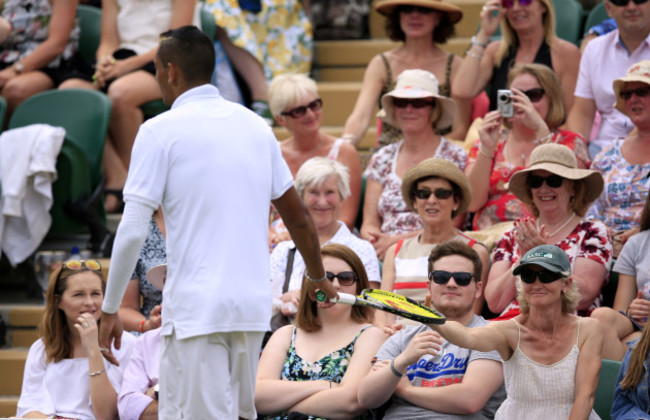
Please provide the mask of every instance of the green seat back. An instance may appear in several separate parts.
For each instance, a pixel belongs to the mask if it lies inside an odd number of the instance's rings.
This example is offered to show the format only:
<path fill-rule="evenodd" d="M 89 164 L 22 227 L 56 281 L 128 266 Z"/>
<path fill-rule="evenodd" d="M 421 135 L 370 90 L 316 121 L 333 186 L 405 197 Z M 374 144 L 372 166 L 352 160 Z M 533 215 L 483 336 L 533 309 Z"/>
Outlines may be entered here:
<path fill-rule="evenodd" d="M 7 108 L 7 104 L 4 98 L 0 96 L 0 132 L 4 126 L 6 115 Z"/>
<path fill-rule="evenodd" d="M 585 34 L 591 27 L 596 25 L 609 18 L 609 16 L 606 10 L 605 3 L 604 1 L 594 7 L 588 14 L 585 22 L 584 29 Z"/>
<path fill-rule="evenodd" d="M 100 42 L 101 30 L 101 9 L 92 6 L 84 5 L 78 5 L 77 14 L 81 30 L 79 44 L 79 51 L 83 58 L 89 63 L 94 63 L 96 58 L 96 52 Z"/>
<path fill-rule="evenodd" d="M 603 359 L 600 372 L 598 385 L 595 396 L 594 409 L 601 419 L 608 420 L 612 417 L 610 415 L 614 397 L 614 392 L 621 365 L 621 362 L 613 360 Z"/>

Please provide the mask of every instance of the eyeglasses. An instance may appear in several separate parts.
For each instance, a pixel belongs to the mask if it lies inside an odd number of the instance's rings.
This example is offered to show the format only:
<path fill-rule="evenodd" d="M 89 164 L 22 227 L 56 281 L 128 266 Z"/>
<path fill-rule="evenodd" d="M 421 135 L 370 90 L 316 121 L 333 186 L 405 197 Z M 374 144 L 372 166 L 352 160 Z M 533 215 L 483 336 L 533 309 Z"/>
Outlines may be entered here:
<path fill-rule="evenodd" d="M 529 187 L 533 189 L 540 188 L 544 181 L 551 188 L 558 188 L 563 184 L 564 178 L 556 174 L 545 177 L 538 176 L 534 175 L 527 176 L 526 182 Z"/>
<path fill-rule="evenodd" d="M 636 89 L 622 90 L 618 94 L 625 100 L 629 100 L 632 96 L 633 94 L 640 98 L 648 96 L 650 93 L 650 86 L 645 86 L 647 87 L 641 87 Z"/>
<path fill-rule="evenodd" d="M 608 0 L 611 1 L 609 2 L 615 5 L 620 7 L 625 6 L 627 6 L 631 0 Z M 649 0 L 632 0 L 634 3 L 634 4 L 638 5 L 646 3 Z"/>
<path fill-rule="evenodd" d="M 344 271 L 337 274 L 331 273 L 333 272 L 326 271 L 325 275 L 329 281 L 333 282 L 336 277 L 342 286 L 349 286 L 353 284 L 358 280 L 357 274 L 351 271 Z"/>
<path fill-rule="evenodd" d="M 403 5 L 398 7 L 398 12 L 403 13 L 409 14 L 410 13 L 417 12 L 421 14 L 427 14 L 432 13 L 436 10 L 429 8 L 424 7 L 409 5 Z"/>
<path fill-rule="evenodd" d="M 433 191 L 429 190 L 421 189 L 415 190 L 414 194 L 416 198 L 425 200 L 430 198 L 429 197 L 433 194 L 436 198 L 441 199 L 447 199 L 451 197 L 454 191 L 450 189 L 438 188 Z"/>
<path fill-rule="evenodd" d="M 513 7 L 516 0 L 502 0 L 501 3 L 502 7 L 508 9 Z M 518 0 L 520 5 L 523 6 L 527 6 L 531 4 L 533 0 Z"/>
<path fill-rule="evenodd" d="M 535 88 L 524 91 L 522 91 L 529 99 L 532 103 L 535 103 L 540 101 L 543 97 L 545 93 L 544 89 L 542 88 Z"/>
<path fill-rule="evenodd" d="M 290 116 L 295 119 L 303 117 L 309 108 L 312 112 L 316 112 L 320 110 L 323 104 L 322 99 L 318 98 L 304 106 L 299 106 L 289 110 L 280 113 L 283 116 Z"/>
<path fill-rule="evenodd" d="M 428 106 L 435 107 L 435 101 L 419 98 L 415 99 L 397 98 L 393 98 L 393 105 L 397 108 L 405 108 L 410 104 L 413 108 L 420 109 Z"/>
<path fill-rule="evenodd" d="M 451 277 L 453 277 L 456 284 L 464 287 L 469 285 L 474 276 L 472 273 L 466 272 L 450 272 L 442 270 L 434 270 L 429 273 L 428 278 L 436 284 L 443 285 L 448 283 Z"/>
<path fill-rule="evenodd" d="M 546 284 L 551 283 L 563 277 L 561 273 L 555 273 L 547 270 L 539 271 L 525 270 L 520 271 L 520 277 L 523 282 L 527 284 L 531 284 L 534 283 L 537 277 L 542 283 Z"/>

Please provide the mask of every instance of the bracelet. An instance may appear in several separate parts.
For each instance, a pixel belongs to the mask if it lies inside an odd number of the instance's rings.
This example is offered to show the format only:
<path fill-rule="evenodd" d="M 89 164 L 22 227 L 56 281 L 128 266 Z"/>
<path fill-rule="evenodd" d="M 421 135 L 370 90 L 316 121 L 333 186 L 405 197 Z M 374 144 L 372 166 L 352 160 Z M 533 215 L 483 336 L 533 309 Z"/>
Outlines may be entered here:
<path fill-rule="evenodd" d="M 331 390 L 332 386 L 332 381 L 329 381 L 329 387 Z"/>
<path fill-rule="evenodd" d="M 482 148 L 482 144 L 480 144 L 478 150 L 479 154 L 480 154 L 486 157 L 491 160 L 493 158 L 494 154 L 494 152 L 491 154 L 487 153 L 483 147 Z"/>
<path fill-rule="evenodd" d="M 146 322 L 146 320 L 142 320 L 144 321 L 141 321 L 139 328 L 139 332 L 142 333 L 146 332 L 144 330 L 144 326 Z"/>
<path fill-rule="evenodd" d="M 312 278 L 306 270 L 305 272 L 305 277 L 309 280 L 315 283 L 319 283 L 323 281 L 327 278 L 326 274 L 325 274 L 320 278 Z"/>
<path fill-rule="evenodd" d="M 470 41 L 471 45 L 475 45 L 481 47 L 481 48 L 485 48 L 487 47 L 487 43 L 482 43 L 477 40 L 476 36 L 473 36 Z"/>
<path fill-rule="evenodd" d="M 477 54 L 473 52 L 470 50 L 469 49 L 466 53 L 466 56 L 469 56 L 478 60 L 479 61 L 481 61 L 483 57 L 483 54 Z"/>
<path fill-rule="evenodd" d="M 105 369 L 101 369 L 101 370 L 95 372 L 91 372 L 89 373 L 89 377 L 92 377 L 100 375 L 105 372 Z"/>
<path fill-rule="evenodd" d="M 353 134 L 349 134 L 343 134 L 341 137 L 343 140 L 349 143 L 354 144 L 356 139 L 356 136 Z"/>
<path fill-rule="evenodd" d="M 394 365 L 394 359 L 392 359 L 390 363 L 390 368 L 392 372 L 396 377 L 401 378 L 405 375 L 404 374 L 397 371 Z"/>

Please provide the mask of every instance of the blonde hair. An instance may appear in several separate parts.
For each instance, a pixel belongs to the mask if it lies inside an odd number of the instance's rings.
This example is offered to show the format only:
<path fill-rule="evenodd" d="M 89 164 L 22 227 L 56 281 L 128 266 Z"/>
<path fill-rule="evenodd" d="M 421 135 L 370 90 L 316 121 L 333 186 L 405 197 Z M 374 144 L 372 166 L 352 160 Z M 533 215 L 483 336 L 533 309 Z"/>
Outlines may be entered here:
<path fill-rule="evenodd" d="M 515 31 L 510 25 L 506 16 L 504 15 L 501 21 L 501 43 L 496 54 L 496 66 L 500 66 L 503 59 L 512 47 L 517 47 L 518 43 L 518 39 Z M 554 5 L 552 0 L 536 0 L 546 7 L 546 13 L 543 15 L 542 22 L 544 30 L 544 38 L 550 49 L 552 47 L 556 31 L 556 22 Z"/>
<path fill-rule="evenodd" d="M 311 94 L 318 98 L 317 86 L 315 81 L 304 74 L 294 73 L 287 73 L 276 76 L 270 83 L 268 92 L 269 98 L 269 104 L 272 114 L 276 117 L 280 116 L 287 108 L 290 104 L 298 102 Z"/>
<path fill-rule="evenodd" d="M 549 99 L 549 110 L 547 115 L 545 121 L 549 129 L 553 130 L 563 124 L 566 116 L 566 112 L 563 99 L 561 83 L 555 72 L 547 66 L 542 64 L 531 63 L 529 64 L 518 64 L 511 69 L 508 74 L 508 86 L 510 86 L 516 77 L 523 74 L 529 74 L 536 78 Z"/>
<path fill-rule="evenodd" d="M 573 313 L 576 309 L 580 300 L 581 296 L 579 292 L 577 283 L 574 280 L 570 285 L 568 290 L 561 293 L 562 303 L 562 313 L 567 314 Z M 516 282 L 517 296 L 517 300 L 519 304 L 521 314 L 527 314 L 530 310 L 530 305 L 525 296 L 523 289 L 523 283 L 520 277 L 517 277 Z M 567 278 L 564 278 L 557 281 L 567 282 Z"/>
<path fill-rule="evenodd" d="M 625 390 L 630 390 L 638 386 L 645 373 L 644 363 L 650 351 L 650 323 L 646 323 L 642 333 L 630 356 L 628 368 L 623 379 L 620 383 L 621 388 Z"/>

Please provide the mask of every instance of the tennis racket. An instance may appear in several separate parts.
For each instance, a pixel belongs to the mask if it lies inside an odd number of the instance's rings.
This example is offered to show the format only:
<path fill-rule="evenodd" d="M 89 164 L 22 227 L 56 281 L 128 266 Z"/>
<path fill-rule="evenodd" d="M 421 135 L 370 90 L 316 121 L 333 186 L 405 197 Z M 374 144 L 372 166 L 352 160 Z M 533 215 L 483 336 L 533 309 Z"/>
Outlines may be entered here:
<path fill-rule="evenodd" d="M 436 311 L 402 295 L 378 289 L 364 289 L 361 295 L 357 296 L 345 293 L 338 293 L 339 298 L 329 300 L 332 302 L 351 305 L 365 306 L 391 313 L 399 316 L 405 318 L 426 324 L 444 324 L 446 319 L 445 316 Z M 316 299 L 323 303 L 327 298 L 326 293 L 320 290 L 316 292 Z"/>

